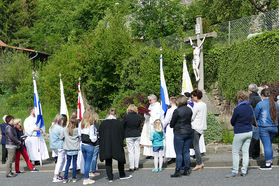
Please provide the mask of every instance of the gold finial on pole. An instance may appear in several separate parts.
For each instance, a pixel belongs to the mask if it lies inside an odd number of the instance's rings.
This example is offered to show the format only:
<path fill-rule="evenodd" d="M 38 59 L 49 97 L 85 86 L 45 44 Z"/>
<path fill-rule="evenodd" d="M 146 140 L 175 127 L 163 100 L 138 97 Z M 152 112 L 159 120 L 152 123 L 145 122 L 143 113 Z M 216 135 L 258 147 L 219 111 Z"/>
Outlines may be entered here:
<path fill-rule="evenodd" d="M 81 77 L 79 77 L 79 81 L 81 81 Z"/>
<path fill-rule="evenodd" d="M 162 50 L 163 50 L 161 46 L 160 49 L 161 54 L 162 54 Z"/>
<path fill-rule="evenodd" d="M 59 73 L 59 76 L 61 80 L 61 73 Z"/>

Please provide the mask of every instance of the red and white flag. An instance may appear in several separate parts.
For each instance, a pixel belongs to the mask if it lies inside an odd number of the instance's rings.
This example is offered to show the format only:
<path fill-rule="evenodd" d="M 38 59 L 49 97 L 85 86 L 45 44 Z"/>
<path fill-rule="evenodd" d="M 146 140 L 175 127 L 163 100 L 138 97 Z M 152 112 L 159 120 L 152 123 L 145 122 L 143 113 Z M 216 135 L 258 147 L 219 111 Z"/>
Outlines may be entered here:
<path fill-rule="evenodd" d="M 85 112 L 84 103 L 83 101 L 81 92 L 80 87 L 80 81 L 78 84 L 78 102 L 77 115 L 77 119 L 82 120 L 84 112 Z"/>

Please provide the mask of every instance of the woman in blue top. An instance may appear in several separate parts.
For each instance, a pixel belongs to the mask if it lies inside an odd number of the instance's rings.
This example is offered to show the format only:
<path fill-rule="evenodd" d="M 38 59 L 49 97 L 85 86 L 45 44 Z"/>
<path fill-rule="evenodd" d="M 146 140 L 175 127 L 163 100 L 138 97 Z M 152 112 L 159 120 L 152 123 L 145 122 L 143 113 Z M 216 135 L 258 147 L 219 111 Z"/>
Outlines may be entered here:
<path fill-rule="evenodd" d="M 154 172 L 162 171 L 163 159 L 163 155 L 164 145 L 163 141 L 164 139 L 164 135 L 161 121 L 159 120 L 161 119 L 158 119 L 154 121 L 154 125 L 153 126 L 154 130 L 151 131 L 150 137 L 150 141 L 152 141 L 153 150 L 154 156 L 154 169 L 151 171 Z M 158 166 L 158 158 L 159 160 L 159 169 Z"/>
<path fill-rule="evenodd" d="M 57 114 L 54 120 L 55 121 L 57 121 L 50 127 L 49 132 L 49 140 L 50 148 L 54 151 L 55 151 L 58 156 L 54 172 L 53 182 L 59 182 L 63 181 L 63 179 L 60 175 L 64 166 L 65 162 L 65 150 L 63 149 L 63 145 L 64 143 L 62 139 L 60 139 L 60 136 L 63 131 L 63 126 L 62 116 L 58 114 Z"/>
<path fill-rule="evenodd" d="M 277 125 L 278 127 L 279 106 L 274 100 L 275 99 L 271 96 L 270 89 L 266 88 L 261 91 L 261 95 L 263 100 L 256 105 L 255 112 L 255 117 L 256 117 L 259 128 L 259 130 L 260 138 L 263 144 L 264 148 L 265 159 L 266 163 L 260 167 L 260 170 L 271 170 L 272 168 L 273 151 L 272 147 L 272 143 L 275 136 L 278 131 Z"/>
<path fill-rule="evenodd" d="M 252 137 L 252 122 L 254 118 L 253 113 L 252 107 L 248 101 L 248 93 L 247 93 L 243 91 L 239 91 L 237 96 L 238 102 L 238 104 L 234 110 L 231 120 L 231 124 L 234 128 L 234 137 L 232 147 L 233 168 L 231 173 L 225 176 L 228 178 L 230 177 L 234 177 L 238 175 L 239 167 L 239 152 L 241 148 L 242 150 L 242 166 L 240 175 L 243 176 L 247 175 L 247 171 L 249 162 L 249 148 Z"/>

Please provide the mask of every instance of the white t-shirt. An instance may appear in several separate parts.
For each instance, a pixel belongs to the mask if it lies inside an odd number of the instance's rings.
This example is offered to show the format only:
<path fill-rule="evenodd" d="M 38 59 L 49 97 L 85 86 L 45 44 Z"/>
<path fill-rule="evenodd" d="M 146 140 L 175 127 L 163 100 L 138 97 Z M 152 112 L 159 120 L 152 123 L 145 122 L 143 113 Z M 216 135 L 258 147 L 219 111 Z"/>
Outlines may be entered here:
<path fill-rule="evenodd" d="M 201 134 L 203 134 L 203 131 L 207 129 L 207 119 L 206 121 L 207 115 L 207 108 L 205 103 L 201 101 L 199 102 L 195 102 L 194 105 L 193 109 L 192 122 L 191 121 L 192 128 Z"/>

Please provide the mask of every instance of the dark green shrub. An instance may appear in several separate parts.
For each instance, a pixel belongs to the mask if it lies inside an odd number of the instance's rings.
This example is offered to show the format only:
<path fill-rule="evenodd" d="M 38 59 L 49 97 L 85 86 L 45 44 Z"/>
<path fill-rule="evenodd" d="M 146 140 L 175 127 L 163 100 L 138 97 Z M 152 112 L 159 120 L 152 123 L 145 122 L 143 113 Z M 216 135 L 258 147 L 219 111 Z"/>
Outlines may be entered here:
<path fill-rule="evenodd" d="M 204 135 L 205 143 L 207 144 L 215 142 L 221 142 L 222 140 L 223 129 L 221 123 L 217 120 L 216 116 L 210 113 L 208 113 L 207 116 L 207 130 L 205 130 Z"/>

